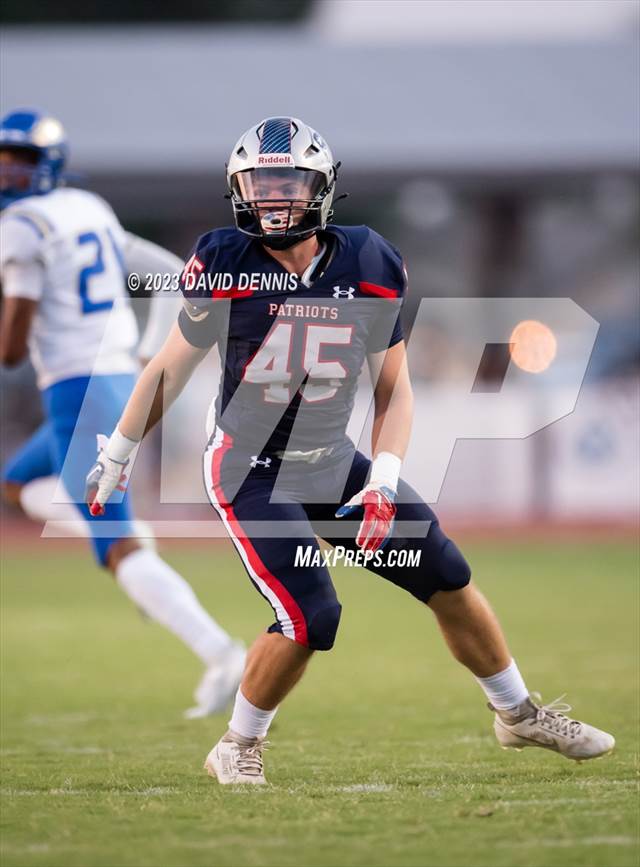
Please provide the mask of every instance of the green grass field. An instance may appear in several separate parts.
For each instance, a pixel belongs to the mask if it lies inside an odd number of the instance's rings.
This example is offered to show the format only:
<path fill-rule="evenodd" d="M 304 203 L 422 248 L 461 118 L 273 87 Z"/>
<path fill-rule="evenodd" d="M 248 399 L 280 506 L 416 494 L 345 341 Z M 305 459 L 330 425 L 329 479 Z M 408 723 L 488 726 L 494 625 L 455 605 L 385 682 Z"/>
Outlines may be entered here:
<path fill-rule="evenodd" d="M 2 867 L 25 865 L 328 865 L 632 865 L 637 863 L 637 794 L 634 762 L 637 748 L 638 561 L 631 543 L 484 543 L 465 546 L 478 582 L 498 610 L 528 684 L 550 700 L 566 690 L 576 715 L 614 732 L 619 743 L 612 757 L 578 765 L 545 751 L 503 752 L 492 739 L 491 718 L 476 683 L 447 654 L 428 611 L 396 589 L 357 569 L 334 574 L 345 611 L 336 650 L 313 659 L 308 675 L 278 716 L 266 762 L 271 785 L 262 789 L 222 789 L 202 771 L 203 758 L 224 729 L 226 717 L 188 723 L 181 718 L 199 674 L 199 664 L 163 629 L 144 622 L 108 578 L 100 574 L 81 547 L 71 553 L 58 543 L 38 541 L 29 553 L 5 555 L 2 572 Z M 167 558 L 189 578 L 208 606 L 232 633 L 249 641 L 268 620 L 270 610 L 252 589 L 230 548 L 200 548 L 194 552 L 176 548 Z"/>

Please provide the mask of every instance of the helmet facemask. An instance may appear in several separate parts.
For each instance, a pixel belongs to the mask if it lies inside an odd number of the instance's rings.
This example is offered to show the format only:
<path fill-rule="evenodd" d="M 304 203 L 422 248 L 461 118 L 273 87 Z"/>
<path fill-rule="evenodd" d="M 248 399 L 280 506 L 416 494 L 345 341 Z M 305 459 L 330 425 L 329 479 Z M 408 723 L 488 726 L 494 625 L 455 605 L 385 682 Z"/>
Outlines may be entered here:
<path fill-rule="evenodd" d="M 257 167 L 236 172 L 230 179 L 231 198 L 238 229 L 248 235 L 260 239 L 265 246 L 275 249 L 286 249 L 311 236 L 325 225 L 330 214 L 329 210 L 334 181 L 328 187 L 325 173 L 315 170 L 289 166 L 285 167 Z"/>
<path fill-rule="evenodd" d="M 38 152 L 32 149 L 24 148 L 10 148 L 0 146 L 0 195 L 9 199 L 18 198 L 31 194 L 35 189 L 40 156 Z"/>

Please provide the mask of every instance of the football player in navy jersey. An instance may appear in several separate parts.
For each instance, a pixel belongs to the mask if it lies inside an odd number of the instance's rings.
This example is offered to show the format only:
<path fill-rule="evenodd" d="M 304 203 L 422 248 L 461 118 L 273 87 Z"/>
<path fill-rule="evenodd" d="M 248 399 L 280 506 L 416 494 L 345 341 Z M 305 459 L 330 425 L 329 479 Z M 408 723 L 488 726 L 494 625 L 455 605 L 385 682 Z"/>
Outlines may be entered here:
<path fill-rule="evenodd" d="M 612 751 L 613 736 L 565 715 L 568 705 L 538 705 L 531 698 L 491 608 L 470 580 L 470 569 L 456 545 L 445 535 L 434 513 L 399 475 L 411 428 L 412 394 L 398 313 L 406 287 L 406 276 L 399 251 L 371 229 L 330 225 L 337 168 L 327 144 L 317 132 L 297 118 L 276 117 L 253 126 L 236 143 L 226 170 L 236 227 L 214 230 L 199 239 L 181 277 L 185 305 L 166 343 L 142 373 L 118 425 L 87 479 L 92 513 L 100 514 L 138 442 L 177 396 L 199 362 L 216 343 L 224 368 L 203 465 L 208 497 L 224 523 L 254 585 L 272 606 L 276 620 L 251 647 L 227 732 L 209 753 L 204 767 L 222 783 L 265 783 L 261 748 L 277 708 L 302 675 L 313 652 L 333 647 L 342 609 L 316 539 L 341 547 L 357 562 L 429 605 L 454 656 L 471 671 L 488 698 L 498 742 L 505 747 L 540 746 L 580 761 Z M 366 459 L 345 435 L 358 379 L 366 363 L 374 388 L 373 461 Z M 394 565 L 405 551 L 418 553 L 409 566 Z M 354 523 L 335 520 L 351 516 Z"/>

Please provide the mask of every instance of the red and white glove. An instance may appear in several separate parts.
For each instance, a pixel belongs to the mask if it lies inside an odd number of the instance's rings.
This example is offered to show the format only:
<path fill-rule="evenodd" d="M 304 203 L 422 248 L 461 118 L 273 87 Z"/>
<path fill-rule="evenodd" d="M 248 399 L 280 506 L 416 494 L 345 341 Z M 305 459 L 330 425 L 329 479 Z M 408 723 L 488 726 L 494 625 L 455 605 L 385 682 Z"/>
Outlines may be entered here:
<path fill-rule="evenodd" d="M 358 547 L 365 551 L 374 552 L 383 548 L 391 536 L 396 512 L 395 497 L 401 462 L 398 457 L 390 453 L 383 452 L 376 457 L 372 465 L 371 481 L 358 493 L 337 510 L 336 517 L 340 518 L 350 514 L 360 507 L 365 511 L 355 540 Z"/>
<path fill-rule="evenodd" d="M 85 499 L 92 516 L 96 517 L 104 514 L 104 507 L 115 490 L 125 491 L 130 469 L 131 462 L 139 444 L 123 436 L 117 428 L 109 439 L 103 434 L 97 434 L 98 456 L 96 462 L 91 468 L 86 478 Z"/>

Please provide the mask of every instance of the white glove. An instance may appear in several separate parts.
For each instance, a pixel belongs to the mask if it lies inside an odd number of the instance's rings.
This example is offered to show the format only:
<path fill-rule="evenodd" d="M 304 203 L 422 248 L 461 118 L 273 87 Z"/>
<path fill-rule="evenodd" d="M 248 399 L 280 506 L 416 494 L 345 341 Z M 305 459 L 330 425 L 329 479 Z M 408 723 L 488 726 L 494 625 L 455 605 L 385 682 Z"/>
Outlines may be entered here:
<path fill-rule="evenodd" d="M 124 491 L 128 480 L 130 465 L 139 444 L 123 436 L 117 429 L 109 440 L 104 434 L 97 434 L 98 455 L 96 462 L 91 468 L 86 478 L 85 499 L 92 516 L 99 516 L 104 514 L 104 507 L 115 490 Z M 109 454 L 114 454 L 123 460 L 117 460 Z"/>

